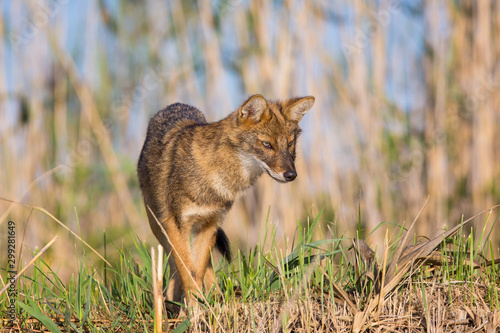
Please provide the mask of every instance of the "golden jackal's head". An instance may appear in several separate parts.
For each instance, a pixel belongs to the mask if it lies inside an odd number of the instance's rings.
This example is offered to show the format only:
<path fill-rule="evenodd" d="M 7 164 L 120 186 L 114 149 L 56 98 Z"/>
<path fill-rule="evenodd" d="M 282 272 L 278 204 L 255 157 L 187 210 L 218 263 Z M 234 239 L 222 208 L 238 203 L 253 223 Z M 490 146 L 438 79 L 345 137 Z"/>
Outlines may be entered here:
<path fill-rule="evenodd" d="M 294 163 L 296 154 L 296 142 L 301 131 L 298 125 L 304 114 L 311 108 L 315 101 L 314 97 L 293 98 L 285 101 L 267 102 L 262 95 L 254 95 L 245 101 L 235 114 L 236 120 L 236 129 L 233 135 L 238 146 L 239 158 L 251 177 L 266 171 L 271 177 L 280 182 L 286 182 L 293 181 L 297 175 Z"/>

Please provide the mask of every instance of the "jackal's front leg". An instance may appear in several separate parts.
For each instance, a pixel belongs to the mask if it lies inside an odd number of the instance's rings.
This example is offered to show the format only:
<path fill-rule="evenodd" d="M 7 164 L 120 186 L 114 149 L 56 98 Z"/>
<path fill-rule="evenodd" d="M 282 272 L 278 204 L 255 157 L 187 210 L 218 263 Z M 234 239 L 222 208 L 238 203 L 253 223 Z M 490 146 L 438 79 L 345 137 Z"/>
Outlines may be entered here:
<path fill-rule="evenodd" d="M 156 237 L 160 243 L 163 247 L 166 254 L 169 254 L 168 261 L 170 269 L 170 282 L 167 289 L 165 297 L 170 301 L 176 302 L 180 302 L 183 288 L 182 283 L 172 251 L 171 245 L 167 238 L 166 229 L 165 227 L 167 223 L 172 223 L 164 221 L 162 224 L 151 210 L 149 205 L 145 202 L 147 210 L 148 219 L 153 232 Z"/>
<path fill-rule="evenodd" d="M 197 275 L 201 281 L 205 280 L 205 285 L 208 291 L 215 282 L 215 278 L 212 266 L 210 261 L 211 255 L 211 251 L 215 245 L 217 229 L 218 227 L 217 223 L 212 223 L 202 227 L 196 231 L 193 243 L 193 254 L 197 271 Z"/>
<path fill-rule="evenodd" d="M 190 249 L 190 228 L 179 228 L 174 218 L 170 218 L 164 225 L 172 251 L 171 254 L 174 258 L 178 274 L 182 283 L 186 299 L 189 300 L 196 294 L 201 294 L 202 283 L 199 282 L 198 272 L 195 268 Z"/>

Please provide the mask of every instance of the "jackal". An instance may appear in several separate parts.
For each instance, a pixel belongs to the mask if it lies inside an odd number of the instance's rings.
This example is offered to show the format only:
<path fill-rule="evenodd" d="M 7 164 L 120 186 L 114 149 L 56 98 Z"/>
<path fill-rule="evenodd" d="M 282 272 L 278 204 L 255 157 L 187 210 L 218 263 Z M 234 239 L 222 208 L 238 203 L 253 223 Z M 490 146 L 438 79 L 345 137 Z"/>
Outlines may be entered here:
<path fill-rule="evenodd" d="M 210 259 L 211 250 L 215 247 L 229 260 L 231 256 L 227 237 L 221 228 L 224 219 L 237 197 L 253 184 L 262 173 L 266 172 L 280 183 L 293 181 L 297 175 L 294 163 L 297 139 L 301 131 L 298 125 L 303 116 L 314 104 L 315 98 L 311 96 L 280 101 L 268 101 L 261 95 L 252 95 L 239 108 L 218 122 L 208 123 L 202 113 L 194 107 L 179 103 L 173 104 L 160 111 L 150 120 L 145 141 L 138 162 L 138 176 L 150 225 L 153 232 L 167 253 L 171 252 L 169 261 L 171 278 L 166 295 L 167 299 L 179 302 L 183 291 L 188 301 L 196 290 L 200 293 L 203 282 L 208 289 L 216 282 Z M 191 249 L 191 235 L 195 233 Z"/>

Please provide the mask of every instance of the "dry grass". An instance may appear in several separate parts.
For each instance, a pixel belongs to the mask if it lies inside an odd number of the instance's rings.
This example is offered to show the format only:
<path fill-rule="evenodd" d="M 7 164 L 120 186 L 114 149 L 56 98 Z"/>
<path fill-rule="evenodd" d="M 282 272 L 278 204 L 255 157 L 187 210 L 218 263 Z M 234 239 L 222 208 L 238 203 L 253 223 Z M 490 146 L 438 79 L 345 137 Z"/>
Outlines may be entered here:
<path fill-rule="evenodd" d="M 363 328 L 363 332 L 387 332 L 391 331 L 402 332 L 493 332 L 500 327 L 500 311 L 490 304 L 480 301 L 474 306 L 470 305 L 469 299 L 484 300 L 488 291 L 488 287 L 479 283 L 475 284 L 473 290 L 466 284 L 441 284 L 430 281 L 421 283 L 406 283 L 401 285 L 398 292 L 385 299 L 383 306 L 380 311 L 371 313 L 367 318 L 367 323 Z M 342 302 L 336 301 L 331 293 L 324 293 L 318 290 L 309 290 L 307 294 L 303 292 L 294 303 L 286 302 L 280 294 L 267 300 L 248 303 L 225 303 L 217 304 L 212 308 L 219 317 L 220 326 L 206 313 L 195 318 L 191 327 L 193 332 L 310 332 L 352 332 L 356 313 Z M 179 323 L 174 322 L 173 328 Z"/>

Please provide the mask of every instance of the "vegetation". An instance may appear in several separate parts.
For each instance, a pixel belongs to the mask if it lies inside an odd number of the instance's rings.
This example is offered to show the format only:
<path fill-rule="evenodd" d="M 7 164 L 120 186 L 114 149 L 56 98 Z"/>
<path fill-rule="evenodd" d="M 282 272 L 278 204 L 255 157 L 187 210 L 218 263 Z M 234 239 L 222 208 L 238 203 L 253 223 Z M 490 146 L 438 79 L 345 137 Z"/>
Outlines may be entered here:
<path fill-rule="evenodd" d="M 491 333 L 500 326 L 499 273 L 500 260 L 485 260 L 487 254 L 494 255 L 491 243 L 487 237 L 491 230 L 483 229 L 480 235 L 464 236 L 463 231 L 477 215 L 428 241 L 406 245 L 410 238 L 410 231 L 417 219 L 407 229 L 403 224 L 393 236 L 386 235 L 386 247 L 383 253 L 374 253 L 363 240 L 353 239 L 349 247 L 347 239 L 334 237 L 326 228 L 321 228 L 319 215 L 299 229 L 291 244 L 279 239 L 274 230 L 267 230 L 257 247 L 239 255 L 230 263 L 219 262 L 217 275 L 220 288 L 214 288 L 200 300 L 200 308 L 189 318 L 176 318 L 164 309 L 163 330 L 190 331 L 275 332 L 316 332 L 333 331 L 374 332 L 381 330 L 404 330 L 414 332 L 435 331 L 454 332 L 480 328 Z M 115 246 L 120 258 L 118 262 L 104 267 L 89 259 L 87 246 L 83 243 L 77 244 L 84 255 L 76 258 L 80 270 L 68 283 L 64 283 L 50 265 L 42 257 L 33 263 L 33 274 L 23 274 L 18 281 L 19 291 L 17 321 L 12 324 L 4 314 L 2 325 L 6 331 L 47 330 L 51 332 L 72 331 L 98 332 L 103 331 L 153 332 L 153 304 L 152 261 L 147 247 L 139 240 L 134 240 L 135 248 L 126 250 Z M 280 241 L 286 242 L 284 251 L 264 250 L 268 242 L 274 250 Z M 0 313 L 7 313 L 8 298 L 4 294 L 0 303 Z M 490 211 L 482 212 L 486 215 L 485 226 L 490 218 L 497 220 L 500 215 Z M 320 240 L 313 241 L 315 231 L 320 232 Z M 168 268 L 165 264 L 162 270 L 168 274 Z"/>

